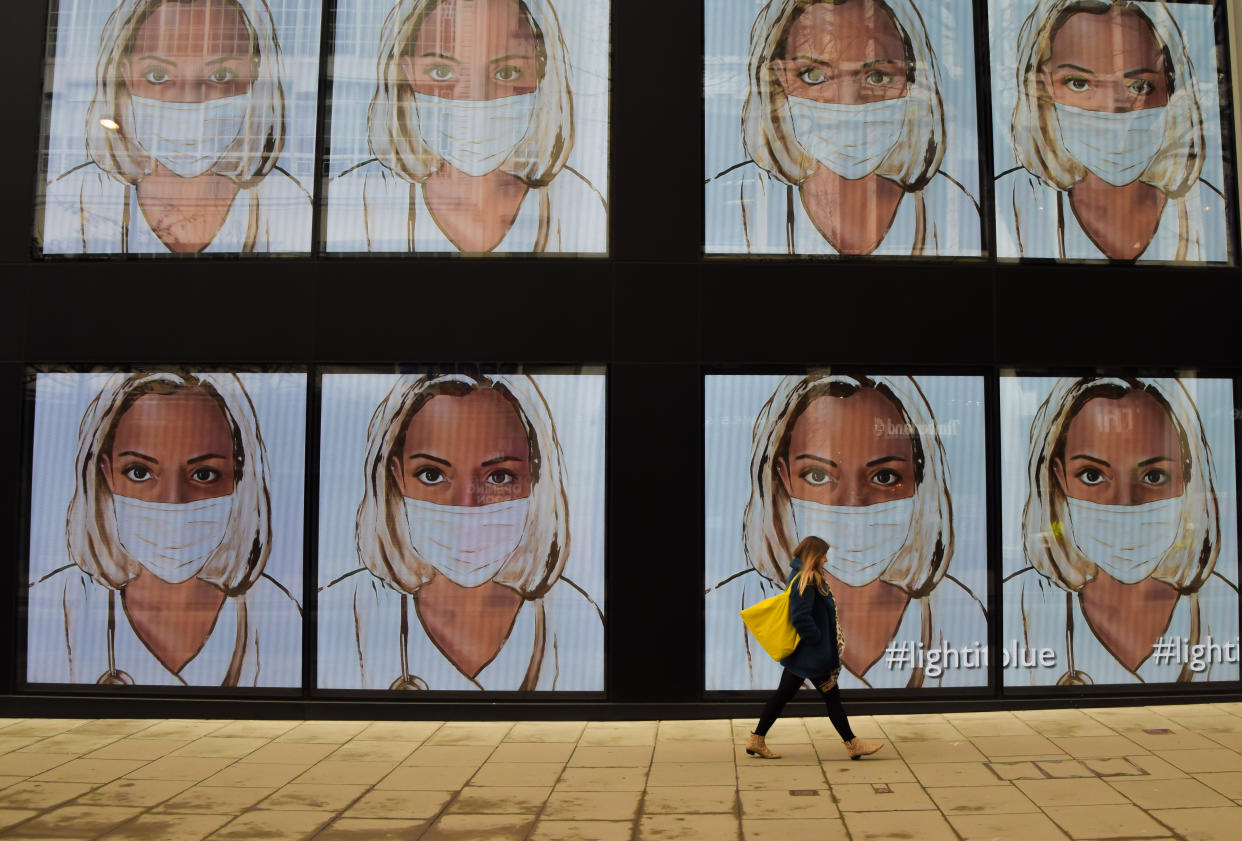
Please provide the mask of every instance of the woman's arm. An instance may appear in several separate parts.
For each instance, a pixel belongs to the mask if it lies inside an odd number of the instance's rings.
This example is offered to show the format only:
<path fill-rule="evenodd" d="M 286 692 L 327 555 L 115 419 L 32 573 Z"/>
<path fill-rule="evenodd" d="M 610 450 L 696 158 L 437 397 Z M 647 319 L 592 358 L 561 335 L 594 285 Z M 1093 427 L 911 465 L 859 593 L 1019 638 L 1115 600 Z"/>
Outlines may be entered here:
<path fill-rule="evenodd" d="M 809 586 L 800 593 L 798 584 L 795 579 L 790 585 L 789 605 L 791 621 L 802 640 L 812 645 L 819 644 L 822 635 L 813 617 L 813 608 L 816 594 L 814 586 Z"/>

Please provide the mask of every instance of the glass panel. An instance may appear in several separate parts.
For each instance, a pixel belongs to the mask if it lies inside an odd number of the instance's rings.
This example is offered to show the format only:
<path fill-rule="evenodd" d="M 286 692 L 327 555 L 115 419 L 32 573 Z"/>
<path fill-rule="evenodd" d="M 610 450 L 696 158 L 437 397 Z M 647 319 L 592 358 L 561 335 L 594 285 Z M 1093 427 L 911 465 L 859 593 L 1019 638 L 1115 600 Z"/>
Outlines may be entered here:
<path fill-rule="evenodd" d="M 705 4 L 705 251 L 710 254 L 870 254 L 890 256 L 978 256 L 982 254 L 973 16 L 971 3 L 930 0 L 859 0 L 855 2 L 809 4 L 800 0 L 772 0 L 758 9 L 754 0 L 709 0 Z"/>
<path fill-rule="evenodd" d="M 50 104 L 42 141 L 45 184 L 41 187 L 34 239 L 44 254 L 190 254 L 307 253 L 310 249 L 320 35 L 322 7 L 318 0 L 204 0 L 168 3 L 161 0 L 123 0 L 118 5 L 81 0 L 58 0 L 50 12 L 45 96 Z"/>
<path fill-rule="evenodd" d="M 463 368 L 393 374 L 357 373 L 325 374 L 322 380 L 319 568 L 318 687 L 338 689 L 464 691 L 603 691 L 605 379 L 603 373 L 502 373 Z"/>
<path fill-rule="evenodd" d="M 802 375 L 723 375 L 705 377 L 706 599 L 706 690 L 774 689 L 782 667 L 766 655 L 741 622 L 737 612 L 783 590 L 795 549 L 807 537 L 819 537 L 829 544 L 824 567 L 846 642 L 839 682 L 843 688 L 987 687 L 987 550 L 984 388 L 983 377 L 859 375 L 819 372 Z"/>
<path fill-rule="evenodd" d="M 573 2 L 485 0 L 342 0 L 337 3 L 327 172 L 324 247 L 328 252 L 532 252 L 603 255 L 607 252 L 609 0 L 577 0 Z"/>
<path fill-rule="evenodd" d="M 302 674 L 301 647 L 306 380 L 305 373 L 196 373 L 173 370 L 131 373 L 39 373 L 35 376 L 26 680 L 31 683 L 215 687 L 300 687 Z"/>
<path fill-rule="evenodd" d="M 1000 382 L 1002 446 L 1004 681 L 1008 687 L 1238 680 L 1238 572 L 1233 383 L 1228 379 L 1006 376 Z"/>
<path fill-rule="evenodd" d="M 1137 2 L 1088 8 L 1072 0 L 988 0 L 992 67 L 1017 69 L 991 76 L 997 248 L 999 258 L 1113 259 L 1170 262 L 1230 262 L 1228 185 L 1222 146 L 1222 84 L 1211 2 Z"/>

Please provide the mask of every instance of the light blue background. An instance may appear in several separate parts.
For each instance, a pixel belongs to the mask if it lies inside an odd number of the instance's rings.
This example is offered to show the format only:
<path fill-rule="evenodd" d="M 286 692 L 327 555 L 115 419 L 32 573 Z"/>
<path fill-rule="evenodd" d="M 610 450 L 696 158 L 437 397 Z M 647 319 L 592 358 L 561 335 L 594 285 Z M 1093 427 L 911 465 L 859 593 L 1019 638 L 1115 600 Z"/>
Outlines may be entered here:
<path fill-rule="evenodd" d="M 704 60 L 705 180 L 747 159 L 741 139 L 741 110 L 748 90 L 747 69 L 750 30 L 760 9 L 766 4 L 761 0 L 705 0 Z M 969 0 L 915 0 L 939 63 L 947 132 L 946 151 L 941 170 L 956 179 L 977 202 L 980 198 L 974 51 L 973 7 Z"/>
<path fill-rule="evenodd" d="M 575 375 L 537 375 L 532 376 L 548 404 L 562 448 L 570 513 L 571 552 L 563 573 L 584 589 L 602 610 L 604 605 L 605 449 L 605 377 L 601 374 Z M 318 572 L 320 588 L 360 565 L 355 546 L 355 519 L 364 488 L 364 468 L 367 425 L 376 408 L 391 389 L 397 377 L 392 374 L 325 374 L 322 379 Z M 321 651 L 321 660 L 331 659 Z"/>
<path fill-rule="evenodd" d="M 329 175 L 334 177 L 344 170 L 373 157 L 367 142 L 367 111 L 376 87 L 377 58 L 382 25 L 395 0 L 341 0 L 336 11 L 335 48 L 332 60 L 331 83 Z M 575 143 L 568 165 L 578 171 L 608 200 L 609 0 L 560 0 L 554 3 L 568 53 L 575 114 Z"/>
<path fill-rule="evenodd" d="M 989 28 L 991 65 L 995 70 L 991 78 L 994 164 L 995 176 L 1014 168 L 1017 162 L 1013 152 L 1010 125 L 1017 98 L 1016 78 L 1018 34 L 1024 21 L 1037 4 L 1031 0 L 989 0 Z M 1206 142 L 1204 167 L 1201 177 L 1224 193 L 1228 188 L 1224 182 L 1221 146 L 1219 87 L 1212 5 L 1193 3 L 1167 3 L 1167 8 L 1183 33 L 1194 68 Z"/>
<path fill-rule="evenodd" d="M 56 23 L 55 40 L 54 66 L 44 72 L 53 79 L 51 120 L 42 146 L 49 152 L 46 174 L 48 181 L 89 160 L 85 149 L 84 132 L 86 113 L 94 94 L 96 65 L 101 32 L 116 4 L 107 0 L 59 0 L 60 15 L 53 14 L 49 20 Z M 283 61 L 286 104 L 286 141 L 277 164 L 301 183 L 309 195 L 313 190 L 313 183 L 322 6 L 320 0 L 269 0 Z"/>

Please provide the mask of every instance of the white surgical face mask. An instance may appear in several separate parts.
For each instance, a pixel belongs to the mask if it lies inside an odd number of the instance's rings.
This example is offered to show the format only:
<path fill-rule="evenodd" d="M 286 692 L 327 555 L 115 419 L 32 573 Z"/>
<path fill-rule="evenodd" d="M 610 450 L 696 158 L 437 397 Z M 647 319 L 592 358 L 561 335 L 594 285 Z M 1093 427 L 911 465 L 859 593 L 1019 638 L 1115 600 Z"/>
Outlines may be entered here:
<path fill-rule="evenodd" d="M 412 546 L 419 556 L 454 583 L 467 588 L 476 587 L 492 579 L 521 543 L 530 502 L 528 498 L 480 506 L 451 506 L 404 498 L 406 517 Z"/>
<path fill-rule="evenodd" d="M 181 177 L 192 178 L 208 172 L 224 155 L 242 131 L 250 98 L 249 93 L 201 102 L 167 102 L 132 96 L 135 138 L 141 147 L 167 168 Z"/>
<path fill-rule="evenodd" d="M 818 161 L 842 177 L 851 180 L 859 179 L 875 171 L 900 139 L 908 100 L 901 98 L 853 105 L 826 103 L 790 96 L 788 100 L 796 142 Z"/>
<path fill-rule="evenodd" d="M 508 159 L 525 136 L 531 123 L 535 101 L 535 93 L 510 96 L 492 100 L 456 100 L 415 93 L 414 98 L 418 134 L 433 151 L 459 171 L 471 176 L 480 176 L 496 170 Z"/>
<path fill-rule="evenodd" d="M 1073 540 L 1080 552 L 1105 572 L 1122 583 L 1134 584 L 1150 576 L 1180 535 L 1181 497 L 1128 506 L 1099 504 L 1066 497 Z"/>
<path fill-rule="evenodd" d="M 913 513 L 913 497 L 865 506 L 836 506 L 795 499 L 790 499 L 799 540 L 815 535 L 830 544 L 824 567 L 828 573 L 850 586 L 861 586 L 877 579 L 904 545 L 908 534 Z"/>
<path fill-rule="evenodd" d="M 182 504 L 153 503 L 122 496 L 112 496 L 119 542 L 122 549 L 158 578 L 173 585 L 196 577 L 222 542 L 226 534 L 233 499 L 231 495 Z"/>
<path fill-rule="evenodd" d="M 1137 180 L 1154 160 L 1164 143 L 1166 108 L 1161 107 L 1118 113 L 1092 111 L 1058 103 L 1055 107 L 1062 143 L 1072 158 L 1110 185 L 1121 186 Z"/>

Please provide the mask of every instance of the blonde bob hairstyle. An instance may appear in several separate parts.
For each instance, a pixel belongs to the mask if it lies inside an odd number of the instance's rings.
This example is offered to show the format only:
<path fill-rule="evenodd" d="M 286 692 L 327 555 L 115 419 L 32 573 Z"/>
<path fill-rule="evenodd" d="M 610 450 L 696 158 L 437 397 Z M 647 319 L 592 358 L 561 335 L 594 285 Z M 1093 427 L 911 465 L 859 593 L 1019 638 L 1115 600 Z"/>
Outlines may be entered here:
<path fill-rule="evenodd" d="M 1203 167 L 1205 143 L 1202 114 L 1196 92 L 1195 73 L 1182 33 L 1162 0 L 1041 0 L 1022 26 L 1019 36 L 1016 68 L 1018 97 L 1011 123 L 1013 147 L 1017 162 L 1048 186 L 1066 192 L 1085 177 L 1087 168 L 1072 158 L 1063 143 L 1051 93 L 1045 87 L 1041 71 L 1050 59 L 1054 37 L 1070 16 L 1078 13 L 1103 14 L 1114 8 L 1132 11 L 1147 23 L 1161 49 L 1166 80 L 1170 94 L 1166 107 L 1164 144 L 1139 179 L 1174 199 L 1182 198 L 1199 179 Z"/>
<path fill-rule="evenodd" d="M 422 23 L 440 4 L 455 0 L 399 0 L 384 21 L 377 65 L 377 86 L 368 111 L 368 135 L 371 151 L 383 165 L 407 181 L 421 183 L 437 171 L 444 161 L 421 138 L 411 86 L 401 67 L 401 59 L 407 55 Z M 565 166 L 574 143 L 573 108 L 568 57 L 557 15 L 549 0 L 514 0 L 534 34 L 539 75 L 532 121 L 526 135 L 500 169 L 515 176 L 531 187 L 545 187 Z"/>
<path fill-rule="evenodd" d="M 107 20 L 101 35 L 94 95 L 86 114 L 85 136 L 87 152 L 96 165 L 115 178 L 134 186 L 153 170 L 154 160 L 132 134 L 135 123 L 130 91 L 121 75 L 121 64 L 130 57 L 139 28 L 159 8 L 169 3 L 187 4 L 209 0 L 122 0 Z M 241 13 L 250 36 L 251 56 L 255 76 L 241 132 L 227 151 L 209 172 L 227 177 L 242 187 L 254 186 L 274 168 L 285 142 L 285 97 L 281 79 L 281 55 L 272 16 L 266 0 L 210 0 L 235 6 Z M 104 128 L 102 120 L 113 120 L 120 128 L 113 130 Z"/>
<path fill-rule="evenodd" d="M 788 185 L 801 185 L 820 165 L 796 140 L 787 96 L 773 62 L 783 58 L 790 29 L 805 11 L 818 4 L 841 5 L 865 0 L 770 0 L 760 11 L 751 30 L 748 67 L 749 89 L 742 111 L 742 139 L 750 159 L 774 177 Z M 907 70 L 907 106 L 899 141 L 875 170 L 911 193 L 922 189 L 938 172 L 944 155 L 945 126 L 938 65 L 921 16 L 912 0 L 871 0 L 888 14 L 901 36 Z"/>
<path fill-rule="evenodd" d="M 1028 467 L 1028 495 L 1023 511 L 1022 521 L 1024 553 L 1031 566 L 1062 589 L 1076 593 L 1099 573 L 1095 564 L 1080 552 L 1074 540 L 1065 492 L 1053 473 L 1053 462 L 1062 457 L 1069 425 L 1088 401 L 1098 398 L 1119 399 L 1131 392 L 1141 391 L 1153 397 L 1169 414 L 1181 445 L 1185 483 L 1180 515 L 1180 535 L 1151 575 L 1186 595 L 1199 590 L 1212 573 L 1219 552 L 1220 530 L 1213 458 L 1196 406 L 1180 381 L 1172 378 L 1149 379 L 1100 377 L 1059 380 L 1035 415 L 1031 428 Z"/>
<path fill-rule="evenodd" d="M 229 597 L 245 593 L 260 578 L 270 553 L 271 533 L 267 457 L 255 410 L 243 385 L 236 374 L 172 372 L 144 372 L 111 375 L 88 407 L 80 423 L 75 469 L 75 489 L 67 512 L 67 544 L 70 560 L 100 584 L 118 590 L 138 575 L 143 567 L 120 547 L 112 496 L 99 461 L 100 454 L 110 454 L 113 435 L 122 416 L 139 399 L 147 394 L 170 395 L 193 388 L 205 392 L 215 401 L 228 425 L 232 438 L 235 481 L 225 537 L 196 577 L 220 587 Z"/>
<path fill-rule="evenodd" d="M 495 389 L 513 408 L 526 433 L 530 448 L 531 482 L 528 512 L 521 543 L 492 580 L 511 588 L 530 601 L 543 596 L 560 577 L 569 553 L 568 505 L 561 448 L 547 403 L 532 378 L 526 375 L 417 374 L 400 376 L 376 409 L 368 426 L 364 475 L 365 490 L 356 518 L 356 548 L 362 565 L 388 585 L 411 595 L 435 576 L 435 569 L 420 557 L 411 544 L 402 494 L 388 465 L 391 456 L 400 457 L 409 420 L 429 401 L 438 395 L 461 396 L 484 389 Z"/>
<path fill-rule="evenodd" d="M 889 400 L 898 411 L 912 442 L 914 457 L 914 510 L 905 543 L 879 576 L 916 599 L 928 595 L 945 575 L 954 547 L 948 465 L 932 409 L 915 380 L 909 377 L 831 375 L 825 373 L 783 378 L 759 414 L 754 427 L 750 464 L 751 491 L 743 519 L 743 543 L 749 565 L 762 575 L 785 584 L 788 580 L 789 562 L 798 542 L 789 495 L 777 471 L 777 461 L 787 458 L 794 424 L 811 403 L 821 397 L 847 397 L 862 389 L 873 389 Z"/>

